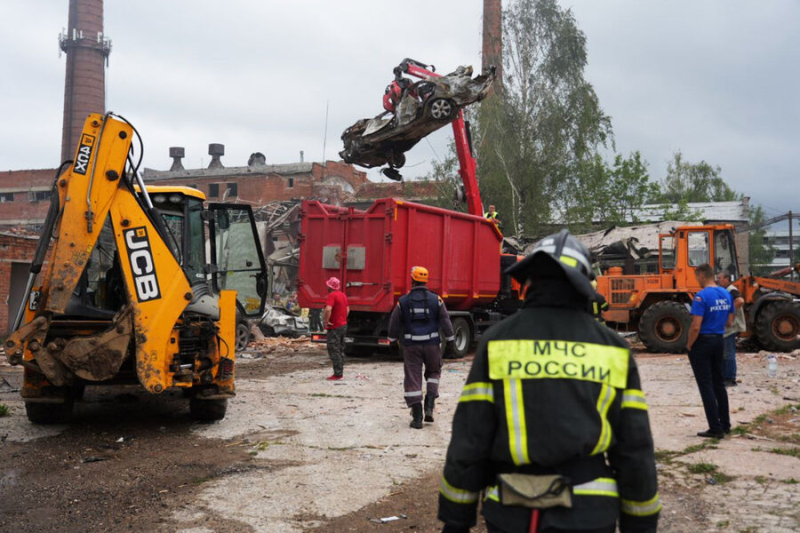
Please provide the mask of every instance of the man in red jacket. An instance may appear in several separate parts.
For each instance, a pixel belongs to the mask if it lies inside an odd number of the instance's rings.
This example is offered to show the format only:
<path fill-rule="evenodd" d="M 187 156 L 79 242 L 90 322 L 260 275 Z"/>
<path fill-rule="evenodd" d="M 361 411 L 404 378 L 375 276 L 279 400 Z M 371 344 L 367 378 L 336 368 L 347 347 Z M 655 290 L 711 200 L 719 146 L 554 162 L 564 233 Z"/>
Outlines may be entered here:
<path fill-rule="evenodd" d="M 347 297 L 341 290 L 341 282 L 337 277 L 332 277 L 325 283 L 329 290 L 324 313 L 323 322 L 327 331 L 327 349 L 333 365 L 333 375 L 326 379 L 336 381 L 343 379 L 343 373 L 345 342 L 345 338 L 347 326 L 347 318 L 349 314 L 349 306 Z"/>

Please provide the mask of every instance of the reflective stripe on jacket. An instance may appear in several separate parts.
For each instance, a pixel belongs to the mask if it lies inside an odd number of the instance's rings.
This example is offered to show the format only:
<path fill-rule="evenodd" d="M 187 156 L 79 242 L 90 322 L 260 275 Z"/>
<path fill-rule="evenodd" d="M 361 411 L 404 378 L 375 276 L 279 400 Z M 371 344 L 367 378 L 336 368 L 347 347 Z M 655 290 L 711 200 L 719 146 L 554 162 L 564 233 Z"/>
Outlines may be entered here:
<path fill-rule="evenodd" d="M 554 307 L 527 307 L 486 332 L 482 338 L 455 414 L 439 498 L 439 519 L 451 525 L 474 526 L 479 495 L 483 493 L 483 513 L 489 521 L 507 531 L 527 531 L 530 509 L 503 506 L 496 486 L 498 473 L 561 474 L 571 479 L 574 507 L 548 509 L 542 513 L 542 526 L 569 529 L 590 529 L 608 526 L 619 520 L 620 530 L 655 531 L 660 509 L 653 448 L 646 403 L 635 362 L 624 340 L 600 324 L 587 311 Z"/>
<path fill-rule="evenodd" d="M 437 295 L 429 290 L 424 286 L 413 287 L 406 295 L 399 299 L 403 329 L 403 334 L 401 338 L 401 344 L 405 346 L 424 345 L 436 345 L 440 343 L 439 328 L 439 311 L 440 301 Z"/>

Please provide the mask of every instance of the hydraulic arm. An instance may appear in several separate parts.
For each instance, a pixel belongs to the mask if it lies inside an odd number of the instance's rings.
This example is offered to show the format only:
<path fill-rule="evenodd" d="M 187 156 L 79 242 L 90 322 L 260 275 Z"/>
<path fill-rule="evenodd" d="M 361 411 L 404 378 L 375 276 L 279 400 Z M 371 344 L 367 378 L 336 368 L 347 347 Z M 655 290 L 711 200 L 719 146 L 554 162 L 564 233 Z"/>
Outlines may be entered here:
<path fill-rule="evenodd" d="M 476 172 L 477 168 L 476 161 L 473 153 L 471 139 L 467 123 L 464 118 L 464 113 L 460 109 L 456 119 L 452 122 L 452 126 L 459 164 L 459 172 L 464 188 L 464 195 L 469 213 L 476 216 L 483 216 L 483 210 Z M 435 72 L 435 67 L 431 65 L 425 65 L 411 59 L 405 59 L 395 70 L 396 78 L 404 74 L 422 79 L 441 76 Z"/>

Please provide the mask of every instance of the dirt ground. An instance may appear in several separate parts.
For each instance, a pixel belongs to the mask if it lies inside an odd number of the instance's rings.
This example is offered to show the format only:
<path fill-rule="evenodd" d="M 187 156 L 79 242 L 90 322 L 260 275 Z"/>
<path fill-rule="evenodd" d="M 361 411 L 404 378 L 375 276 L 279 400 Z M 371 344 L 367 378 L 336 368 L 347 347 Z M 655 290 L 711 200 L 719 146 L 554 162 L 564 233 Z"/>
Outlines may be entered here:
<path fill-rule="evenodd" d="M 298 342 L 256 346 L 238 361 L 238 396 L 230 402 L 227 419 L 215 424 L 192 423 L 181 394 L 152 397 L 135 388 L 106 387 L 88 388 L 84 401 L 76 406 L 76 419 L 68 426 L 39 427 L 28 423 L 17 391 L 22 373 L 0 361 L 0 403 L 9 407 L 9 415 L 0 418 L 0 531 L 180 531 L 189 533 L 254 531 L 277 532 L 435 532 L 441 529 L 435 517 L 439 477 L 450 432 L 449 423 L 471 361 L 447 361 L 435 423 L 418 432 L 407 428 L 408 413 L 402 401 L 402 365 L 388 357 L 348 360 L 344 382 L 325 382 L 331 370 L 323 349 Z M 686 356 L 637 355 L 650 408 L 664 508 L 660 530 L 670 532 L 728 531 L 735 532 L 788 532 L 800 529 L 800 358 L 782 356 L 778 378 L 768 378 L 763 354 L 739 354 L 740 386 L 729 389 L 735 432 L 720 442 L 699 440 L 693 433 L 705 427 L 702 409 Z M 374 521 L 395 516 L 400 519 L 382 524 Z"/>

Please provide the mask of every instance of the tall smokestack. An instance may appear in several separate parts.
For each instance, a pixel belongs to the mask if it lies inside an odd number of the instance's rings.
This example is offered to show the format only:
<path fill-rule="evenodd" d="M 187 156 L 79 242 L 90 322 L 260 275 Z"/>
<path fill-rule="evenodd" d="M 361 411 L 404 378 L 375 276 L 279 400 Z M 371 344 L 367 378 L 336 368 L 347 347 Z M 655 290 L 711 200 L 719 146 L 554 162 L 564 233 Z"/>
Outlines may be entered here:
<path fill-rule="evenodd" d="M 502 0 L 484 0 L 483 5 L 483 47 L 482 54 L 483 70 L 487 71 L 490 66 L 495 66 L 497 69 L 497 82 L 502 82 Z"/>
<path fill-rule="evenodd" d="M 70 0 L 67 31 L 60 36 L 60 47 L 67 54 L 61 160 L 72 159 L 86 116 L 90 113 L 105 113 L 105 68 L 112 44 L 103 34 L 103 0 Z"/>

